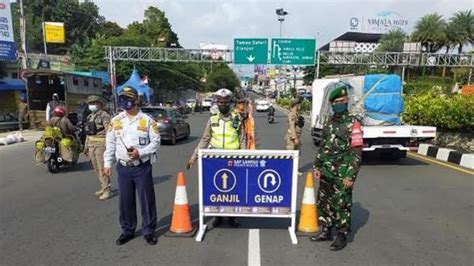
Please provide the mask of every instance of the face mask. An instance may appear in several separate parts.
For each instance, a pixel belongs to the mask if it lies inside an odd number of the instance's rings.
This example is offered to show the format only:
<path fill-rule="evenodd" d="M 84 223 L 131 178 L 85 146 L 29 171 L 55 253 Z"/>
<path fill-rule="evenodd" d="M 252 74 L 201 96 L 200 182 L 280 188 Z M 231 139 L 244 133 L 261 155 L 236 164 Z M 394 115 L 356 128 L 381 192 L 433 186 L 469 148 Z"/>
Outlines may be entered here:
<path fill-rule="evenodd" d="M 332 104 L 332 108 L 335 113 L 342 113 L 347 111 L 348 109 L 348 104 L 346 103 L 338 103 L 336 104 Z"/>
<path fill-rule="evenodd" d="M 135 101 L 129 98 L 119 98 L 119 106 L 121 109 L 128 110 L 132 109 L 136 104 L 135 105 Z"/>
<path fill-rule="evenodd" d="M 88 109 L 92 112 L 96 112 L 98 109 L 97 105 L 88 105 Z"/>
<path fill-rule="evenodd" d="M 224 105 L 222 106 L 218 106 L 219 112 L 223 114 L 227 114 L 230 110 L 230 106 L 228 105 Z"/>

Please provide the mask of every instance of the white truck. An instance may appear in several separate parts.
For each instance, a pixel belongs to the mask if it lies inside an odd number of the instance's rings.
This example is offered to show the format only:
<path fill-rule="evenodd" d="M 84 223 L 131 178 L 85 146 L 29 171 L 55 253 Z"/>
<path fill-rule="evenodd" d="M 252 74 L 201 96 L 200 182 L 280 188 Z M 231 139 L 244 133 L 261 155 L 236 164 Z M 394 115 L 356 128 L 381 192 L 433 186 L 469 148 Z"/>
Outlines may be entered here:
<path fill-rule="evenodd" d="M 357 115 L 363 119 L 363 126 L 364 152 L 380 152 L 380 156 L 398 159 L 406 157 L 407 151 L 416 149 L 419 142 L 435 138 L 436 134 L 436 127 L 426 126 L 405 125 L 402 123 L 389 124 L 375 120 L 370 117 L 371 113 L 366 110 L 367 106 L 365 101 L 368 95 L 383 95 L 384 93 L 378 93 L 375 84 L 368 91 L 366 86 L 364 93 L 364 82 L 367 76 L 341 76 L 314 80 L 312 86 L 311 134 L 315 145 L 319 145 L 322 135 L 324 121 L 331 115 L 332 111 L 327 99 L 329 94 L 333 88 L 334 84 L 341 82 L 348 83 L 353 89 L 349 93 L 350 102 L 349 107 L 350 112 Z M 400 80 L 398 87 L 394 89 L 399 91 L 398 98 L 401 103 L 401 107 L 403 110 L 402 86 Z M 397 75 L 389 75 L 396 79 Z M 390 96 L 388 102 L 382 104 L 390 104 Z M 387 95 L 391 93 L 385 93 Z"/>

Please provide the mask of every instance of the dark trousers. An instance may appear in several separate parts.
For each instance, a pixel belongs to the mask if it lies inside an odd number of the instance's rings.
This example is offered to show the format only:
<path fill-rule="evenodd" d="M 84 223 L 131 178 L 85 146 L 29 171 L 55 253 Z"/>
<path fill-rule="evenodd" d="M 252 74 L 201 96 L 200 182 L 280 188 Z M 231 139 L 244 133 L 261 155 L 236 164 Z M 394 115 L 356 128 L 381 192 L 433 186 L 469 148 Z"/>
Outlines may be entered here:
<path fill-rule="evenodd" d="M 118 181 L 119 191 L 119 200 L 120 218 L 119 218 L 123 233 L 129 235 L 134 233 L 137 225 L 136 202 L 135 190 L 137 191 L 140 203 L 142 218 L 142 231 L 143 235 L 148 235 L 154 233 L 157 223 L 157 215 L 154 188 L 152 173 L 152 167 L 149 161 L 147 162 L 135 167 L 127 167 L 117 164 Z"/>

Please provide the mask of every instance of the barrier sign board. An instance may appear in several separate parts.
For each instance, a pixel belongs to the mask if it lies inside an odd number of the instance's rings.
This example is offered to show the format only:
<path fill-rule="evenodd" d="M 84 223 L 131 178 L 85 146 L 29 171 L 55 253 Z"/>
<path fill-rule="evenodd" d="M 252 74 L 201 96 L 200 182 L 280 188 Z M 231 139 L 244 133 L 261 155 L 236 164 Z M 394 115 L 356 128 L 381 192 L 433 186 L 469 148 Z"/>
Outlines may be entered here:
<path fill-rule="evenodd" d="M 275 38 L 271 40 L 271 64 L 301 65 L 315 65 L 315 55 L 316 39 L 303 39 L 281 38 Z"/>
<path fill-rule="evenodd" d="M 200 229 L 196 240 L 200 242 L 205 232 L 206 227 L 203 223 L 203 216 L 263 217 L 278 218 L 292 218 L 292 226 L 289 228 L 292 242 L 296 244 L 296 237 L 294 233 L 294 229 L 296 206 L 298 151 L 276 150 L 199 150 L 199 175 Z"/>

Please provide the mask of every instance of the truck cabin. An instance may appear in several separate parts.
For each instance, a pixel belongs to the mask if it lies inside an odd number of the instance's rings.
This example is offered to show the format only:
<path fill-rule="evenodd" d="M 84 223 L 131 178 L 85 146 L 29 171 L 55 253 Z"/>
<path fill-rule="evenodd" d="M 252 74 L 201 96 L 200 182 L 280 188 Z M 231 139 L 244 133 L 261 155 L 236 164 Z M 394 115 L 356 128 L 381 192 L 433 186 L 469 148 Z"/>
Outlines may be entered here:
<path fill-rule="evenodd" d="M 52 99 L 52 94 L 57 93 L 61 102 L 65 104 L 69 116 L 73 123 L 77 122 L 78 110 L 80 105 L 84 103 L 89 95 L 94 95 L 103 96 L 103 87 L 101 78 L 79 75 L 66 72 L 50 70 L 28 70 L 24 75 L 27 80 L 28 105 L 30 112 L 30 123 L 33 128 L 43 128 L 46 124 L 46 116 L 45 112 L 47 105 Z"/>

